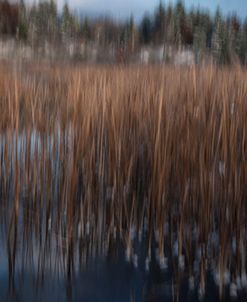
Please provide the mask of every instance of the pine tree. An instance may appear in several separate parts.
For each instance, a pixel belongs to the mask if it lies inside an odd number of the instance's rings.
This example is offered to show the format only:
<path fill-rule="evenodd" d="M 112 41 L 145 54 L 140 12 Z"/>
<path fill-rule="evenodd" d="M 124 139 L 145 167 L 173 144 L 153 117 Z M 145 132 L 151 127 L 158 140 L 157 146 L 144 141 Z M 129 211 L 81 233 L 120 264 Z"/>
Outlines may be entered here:
<path fill-rule="evenodd" d="M 148 16 L 150 15 L 145 15 L 142 20 L 140 27 L 140 35 L 141 39 L 144 44 L 149 44 L 151 42 L 152 36 L 152 22 L 150 17 Z"/>
<path fill-rule="evenodd" d="M 154 26 L 155 42 L 159 44 L 160 43 L 164 43 L 165 37 L 165 18 L 166 14 L 165 9 L 161 1 L 160 2 L 159 6 L 155 14 L 154 19 Z"/>
<path fill-rule="evenodd" d="M 25 5 L 24 0 L 21 0 L 19 6 L 19 16 L 18 33 L 19 39 L 26 41 L 28 38 L 28 24 L 27 13 Z"/>
<path fill-rule="evenodd" d="M 67 3 L 65 3 L 63 7 L 62 14 L 62 26 L 61 24 L 62 29 L 62 33 L 64 37 L 71 37 L 73 33 L 74 24 L 73 23 L 73 16 L 70 12 L 69 7 Z"/>
<path fill-rule="evenodd" d="M 184 26 L 185 20 L 185 9 L 182 1 L 178 1 L 178 3 L 176 4 L 174 12 L 175 16 L 175 44 L 181 47 L 182 43 L 182 27 Z"/>
<path fill-rule="evenodd" d="M 172 6 L 170 4 L 167 9 L 166 20 L 166 35 L 165 33 L 166 39 L 165 37 L 166 42 L 170 45 L 174 45 L 175 44 L 176 36 L 176 17 Z"/>
<path fill-rule="evenodd" d="M 243 24 L 243 25 L 239 34 L 239 47 L 237 51 L 238 54 L 241 62 L 242 64 L 247 65 L 247 19 L 246 19 Z"/>
<path fill-rule="evenodd" d="M 215 15 L 214 30 L 214 31 L 212 39 L 212 52 L 214 57 L 216 61 L 217 62 L 221 64 L 225 64 L 230 62 L 229 45 L 229 38 L 227 30 L 226 25 L 221 15 L 219 8 L 218 8 Z"/>
<path fill-rule="evenodd" d="M 90 40 L 92 35 L 91 30 L 87 16 L 84 20 L 82 27 L 82 36 L 84 37 L 85 41 L 89 41 Z"/>

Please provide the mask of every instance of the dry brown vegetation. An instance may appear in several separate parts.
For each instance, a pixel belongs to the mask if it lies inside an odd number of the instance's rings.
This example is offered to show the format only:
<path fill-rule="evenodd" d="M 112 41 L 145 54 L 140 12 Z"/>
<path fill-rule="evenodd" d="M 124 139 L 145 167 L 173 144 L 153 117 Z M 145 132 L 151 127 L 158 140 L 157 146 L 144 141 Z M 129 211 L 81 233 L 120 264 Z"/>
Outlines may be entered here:
<path fill-rule="evenodd" d="M 161 267 L 165 267 L 166 257 L 173 251 L 173 263 L 178 279 L 184 268 L 189 277 L 195 276 L 199 281 L 201 294 L 205 289 L 205 272 L 215 266 L 221 295 L 228 275 L 232 284 L 246 286 L 246 242 L 247 150 L 247 71 L 237 68 L 219 69 L 212 67 L 177 69 L 173 67 L 103 67 L 40 66 L 34 65 L 14 67 L 2 63 L 0 70 L 1 139 L 0 144 L 1 169 L 0 174 L 2 214 L 6 217 L 6 212 L 11 218 L 7 223 L 10 270 L 14 271 L 17 236 L 25 244 L 30 240 L 39 249 L 38 260 L 40 269 L 44 268 L 51 242 L 55 243 L 55 255 L 60 255 L 63 262 L 55 264 L 70 275 L 73 270 L 76 256 L 82 263 L 85 256 L 108 252 L 112 242 L 117 238 L 125 242 L 127 259 L 134 259 L 135 266 L 138 261 L 135 249 L 135 237 L 146 242 L 146 269 L 148 269 L 152 248 L 158 245 L 158 257 Z M 36 234 L 30 239 L 28 235 L 32 230 Z"/>

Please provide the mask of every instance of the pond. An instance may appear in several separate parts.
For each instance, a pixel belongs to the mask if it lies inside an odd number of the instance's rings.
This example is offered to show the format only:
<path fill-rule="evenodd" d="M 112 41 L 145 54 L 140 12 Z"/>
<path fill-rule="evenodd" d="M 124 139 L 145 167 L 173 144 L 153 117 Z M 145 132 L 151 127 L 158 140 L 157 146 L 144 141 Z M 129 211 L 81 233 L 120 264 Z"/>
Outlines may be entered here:
<path fill-rule="evenodd" d="M 28 131 L 22 134 L 7 132 L 0 137 L 0 157 L 1 161 L 0 178 L 0 231 L 0 287 L 1 301 L 86 301 L 90 302 L 105 301 L 218 301 L 224 299 L 247 301 L 247 281 L 245 266 L 246 252 L 244 248 L 247 233 L 245 225 L 228 231 L 228 237 L 222 245 L 223 232 L 219 227 L 217 210 L 211 210 L 213 224 L 210 225 L 194 216 L 182 216 L 179 201 L 171 203 L 157 224 L 159 214 L 155 209 L 151 209 L 146 195 L 131 193 L 134 187 L 132 183 L 122 183 L 120 178 L 119 184 L 111 185 L 107 181 L 111 172 L 107 165 L 107 155 L 102 156 L 101 149 L 94 146 L 94 157 L 82 150 L 78 153 L 77 138 L 70 127 L 63 131 L 59 129 L 51 134 L 44 134 L 34 131 Z M 229 222 L 229 214 L 226 210 L 226 222 Z M 229 248 L 223 254 L 224 246 Z M 137 172 L 133 168 L 133 176 Z"/>

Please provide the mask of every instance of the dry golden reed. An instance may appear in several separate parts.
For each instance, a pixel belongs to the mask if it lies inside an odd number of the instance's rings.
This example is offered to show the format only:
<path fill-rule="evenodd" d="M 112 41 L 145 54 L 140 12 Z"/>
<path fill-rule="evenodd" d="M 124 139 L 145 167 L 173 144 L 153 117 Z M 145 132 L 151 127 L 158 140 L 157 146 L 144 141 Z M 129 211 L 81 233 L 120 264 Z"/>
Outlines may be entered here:
<path fill-rule="evenodd" d="M 57 266 L 66 271 L 69 277 L 75 267 L 75 258 L 82 262 L 84 257 L 108 252 L 114 239 L 119 239 L 126 244 L 126 258 L 138 266 L 138 256 L 135 247 L 136 238 L 146 241 L 146 269 L 148 270 L 153 247 L 157 246 L 157 259 L 162 269 L 166 268 L 168 254 L 173 253 L 173 263 L 179 281 L 180 272 L 186 269 L 190 278 L 197 277 L 201 295 L 205 290 L 205 272 L 215 267 L 215 277 L 222 295 L 225 283 L 247 285 L 246 270 L 247 124 L 247 72 L 239 67 L 218 69 L 214 66 L 183 68 L 152 66 L 117 66 L 41 66 L 36 64 L 14 66 L 0 64 L 0 105 L 1 115 L 0 126 L 1 134 L 0 143 L 1 169 L 0 173 L 2 212 L 11 216 L 7 223 L 10 257 L 13 264 L 16 250 L 17 225 L 21 225 L 23 243 L 31 231 L 35 232 L 34 243 L 39 246 L 39 267 L 44 269 L 45 255 L 49 255 L 50 241 L 56 242 L 55 255 L 63 256 Z"/>

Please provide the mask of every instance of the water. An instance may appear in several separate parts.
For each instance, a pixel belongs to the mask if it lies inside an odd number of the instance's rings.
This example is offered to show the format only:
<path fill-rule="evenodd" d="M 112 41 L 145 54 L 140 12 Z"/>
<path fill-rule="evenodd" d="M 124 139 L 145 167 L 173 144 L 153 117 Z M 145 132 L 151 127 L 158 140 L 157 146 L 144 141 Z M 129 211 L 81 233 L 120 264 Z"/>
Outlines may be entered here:
<path fill-rule="evenodd" d="M 178 256 L 170 255 L 165 269 L 161 269 L 153 248 L 148 272 L 145 265 L 145 240 L 137 246 L 138 257 L 137 266 L 133 257 L 128 263 L 125 256 L 125 250 L 118 240 L 111 243 L 108 253 L 104 256 L 98 255 L 91 257 L 87 247 L 76 252 L 77 242 L 73 254 L 73 260 L 71 265 L 67 254 L 63 254 L 63 248 L 57 246 L 57 242 L 51 233 L 46 242 L 37 248 L 30 237 L 25 243 L 17 235 L 15 255 L 13 258 L 13 249 L 8 247 L 2 236 L 0 260 L 0 283 L 1 301 L 86 301 L 90 302 L 119 301 L 173 301 L 177 298 L 181 301 L 219 301 L 219 290 L 216 284 L 213 268 L 208 269 L 206 277 L 207 281 L 205 292 L 202 298 L 199 288 L 199 279 L 189 277 L 187 269 L 177 271 Z M 237 291 L 238 301 L 245 301 L 247 291 L 242 288 Z M 226 279 L 224 296 L 230 298 L 230 285 Z M 35 234 L 31 231 L 28 236 L 35 238 Z M 80 251 L 83 260 L 78 256 Z M 237 300 L 233 296 L 231 300 Z M 23 230 L 17 232 L 21 234 Z"/>
<path fill-rule="evenodd" d="M 8 256 L 1 254 L 1 270 L 0 281 L 1 301 L 86 301 L 90 302 L 105 301 L 165 301 L 173 301 L 173 295 L 175 297 L 176 285 L 172 284 L 171 271 L 162 272 L 157 265 L 151 264 L 149 272 L 146 272 L 144 265 L 136 269 L 132 263 L 124 262 L 124 254 L 120 249 L 119 254 L 106 257 L 98 257 L 88 261 L 86 265 L 78 269 L 76 273 L 70 276 L 54 271 L 55 264 L 51 263 L 44 271 L 37 268 L 32 256 L 28 259 L 21 260 L 21 256 L 17 261 L 14 275 L 10 276 L 7 263 Z M 189 291 L 187 283 L 185 279 L 181 284 L 180 293 L 184 301 L 198 301 L 196 291 Z M 208 302 L 212 297 L 217 296 L 217 289 L 214 287 L 214 296 L 212 289 Z M 51 259 L 52 263 L 56 259 Z"/>
<path fill-rule="evenodd" d="M 152 225 L 152 237 L 150 241 L 150 227 L 148 219 L 145 214 L 138 213 L 136 221 L 132 216 L 133 207 L 125 209 L 128 205 L 124 200 L 122 205 L 112 198 L 115 188 L 111 187 L 104 188 L 99 169 L 102 165 L 97 155 L 93 167 L 93 173 L 86 171 L 87 160 L 79 160 L 73 151 L 76 150 L 76 139 L 70 127 L 63 132 L 59 129 L 52 134 L 44 135 L 34 130 L 18 135 L 12 132 L 0 136 L 0 156 L 1 160 L 0 179 L 0 287 L 1 301 L 86 301 L 90 302 L 105 301 L 177 301 L 218 301 L 224 298 L 233 300 L 246 301 L 247 279 L 244 266 L 246 253 L 244 248 L 247 236 L 246 227 L 242 226 L 240 239 L 237 243 L 233 230 L 228 236 L 231 243 L 229 253 L 231 262 L 219 268 L 221 261 L 219 249 L 220 245 L 220 237 L 217 222 L 201 239 L 199 227 L 192 219 L 183 223 L 182 242 L 189 242 L 180 248 L 179 233 L 181 225 L 175 221 L 179 218 L 176 202 L 163 222 L 163 235 Z M 128 199 L 129 183 L 123 186 L 124 196 Z M 220 299 L 220 272 L 223 279 Z M 92 177 L 88 191 L 87 180 Z M 164 236 L 163 251 L 160 241 Z M 134 206 L 139 209 L 135 200 Z M 107 176 L 107 168 L 103 171 Z"/>

